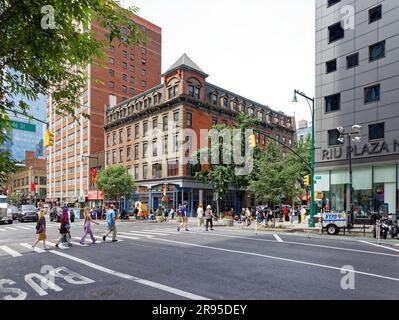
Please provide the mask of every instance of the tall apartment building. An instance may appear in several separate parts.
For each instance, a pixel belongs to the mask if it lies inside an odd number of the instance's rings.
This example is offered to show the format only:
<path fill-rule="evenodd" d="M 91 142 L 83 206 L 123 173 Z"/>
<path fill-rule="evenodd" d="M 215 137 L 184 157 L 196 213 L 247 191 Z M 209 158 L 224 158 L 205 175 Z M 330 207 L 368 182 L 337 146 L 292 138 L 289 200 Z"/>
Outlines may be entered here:
<path fill-rule="evenodd" d="M 143 92 L 160 83 L 161 65 L 161 28 L 137 16 L 133 16 L 132 21 L 139 25 L 148 37 L 149 41 L 143 44 L 132 47 L 120 44 L 115 39 L 106 51 L 107 61 L 96 61 L 88 66 L 87 70 L 89 78 L 86 90 L 81 100 L 81 110 L 78 109 L 79 123 L 70 117 L 61 117 L 55 113 L 55 108 L 49 96 L 47 108 L 47 119 L 50 124 L 50 128 L 55 135 L 54 146 L 47 149 L 48 163 L 48 201 L 52 202 L 57 201 L 64 203 L 83 203 L 90 199 L 98 204 L 93 192 L 94 186 L 90 183 L 90 167 L 102 166 L 101 160 L 104 149 L 104 134 L 105 112 L 107 107 L 114 105 Z M 93 22 L 90 27 L 99 39 L 103 39 L 108 32 Z M 84 112 L 90 114 L 90 120 L 86 119 L 80 115 Z M 93 160 L 82 156 L 97 157 L 100 161 Z"/>
<path fill-rule="evenodd" d="M 381 211 L 392 214 L 397 213 L 399 208 L 399 64 L 399 1 L 393 0 L 316 0 L 316 85 L 317 105 L 315 125 L 316 133 L 316 169 L 317 181 L 315 189 L 322 197 L 321 201 L 326 209 L 338 211 L 350 211 L 349 151 L 353 156 L 353 168 L 354 207 L 356 216 L 368 216 L 367 211 L 376 212 Z M 361 142 L 354 142 L 349 150 L 347 138 L 342 142 L 337 128 L 342 127 L 349 133 L 353 125 L 362 125 Z"/>
<path fill-rule="evenodd" d="M 190 214 L 194 212 L 199 203 L 212 204 L 214 199 L 214 192 L 209 185 L 205 185 L 195 180 L 195 173 L 201 170 L 201 165 L 185 163 L 181 160 L 197 150 L 208 146 L 208 137 L 201 139 L 201 129 L 209 130 L 215 124 L 225 124 L 230 127 L 235 123 L 239 112 L 260 120 L 255 129 L 256 142 L 261 148 L 265 146 L 268 134 L 285 144 L 292 146 L 295 138 L 295 119 L 289 116 L 227 90 L 206 82 L 207 74 L 185 54 L 163 74 L 163 83 L 141 94 L 108 109 L 105 128 L 106 138 L 106 165 L 122 164 L 127 167 L 136 182 L 138 189 L 132 194 L 133 201 L 141 201 L 148 204 L 149 208 L 156 209 L 161 203 L 165 191 L 171 208 L 187 201 Z M 223 199 L 222 208 L 239 208 L 248 203 L 248 195 L 242 190 L 230 190 Z"/>

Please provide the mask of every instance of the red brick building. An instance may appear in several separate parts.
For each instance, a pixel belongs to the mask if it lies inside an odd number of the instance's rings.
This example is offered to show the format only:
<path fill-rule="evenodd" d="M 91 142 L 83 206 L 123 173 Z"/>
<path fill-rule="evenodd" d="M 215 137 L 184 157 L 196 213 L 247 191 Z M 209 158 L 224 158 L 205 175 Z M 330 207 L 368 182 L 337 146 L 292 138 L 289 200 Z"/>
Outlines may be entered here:
<path fill-rule="evenodd" d="M 134 201 L 138 200 L 148 203 L 149 207 L 156 209 L 161 202 L 165 186 L 171 205 L 175 206 L 187 201 L 189 205 L 189 211 L 193 213 L 198 203 L 209 204 L 213 203 L 213 192 L 209 186 L 201 184 L 194 178 L 195 172 L 202 168 L 197 165 L 190 165 L 181 161 L 187 150 L 191 153 L 207 145 L 207 138 L 200 140 L 200 129 L 210 129 L 214 123 L 224 123 L 231 127 L 239 113 L 244 113 L 259 120 L 255 130 L 257 144 L 263 147 L 267 140 L 266 135 L 270 135 L 291 147 L 294 143 L 295 119 L 282 113 L 207 82 L 208 75 L 197 66 L 185 53 L 176 63 L 163 74 L 163 83 L 141 94 L 108 109 L 105 128 L 106 140 L 105 150 L 106 165 L 122 164 L 128 167 L 138 186 L 138 190 L 133 196 Z M 232 190 L 224 198 L 224 206 L 238 208 L 247 201 L 245 192 Z"/>
<path fill-rule="evenodd" d="M 50 129 L 55 135 L 54 146 L 47 149 L 48 201 L 54 201 L 59 199 L 62 203 L 86 203 L 88 195 L 92 195 L 94 187 L 90 182 L 90 167 L 95 166 L 103 166 L 104 138 L 105 111 L 107 107 L 115 105 L 147 90 L 160 83 L 161 66 L 161 45 L 162 39 L 161 28 L 137 16 L 133 16 L 131 20 L 140 26 L 149 39 L 146 43 L 134 46 L 121 45 L 115 38 L 105 53 L 107 58 L 105 61 L 98 59 L 87 67 L 89 79 L 87 88 L 82 99 L 82 107 L 77 113 L 80 123 L 75 122 L 72 117 L 63 117 L 56 115 L 52 100 L 48 96 L 47 113 L 47 119 L 50 124 Z M 90 27 L 99 39 L 103 39 L 108 32 L 93 22 Z M 90 114 L 90 121 L 82 116 L 82 112 Z M 94 158 L 98 157 L 98 163 Z M 85 156 L 94 157 L 90 159 Z"/>

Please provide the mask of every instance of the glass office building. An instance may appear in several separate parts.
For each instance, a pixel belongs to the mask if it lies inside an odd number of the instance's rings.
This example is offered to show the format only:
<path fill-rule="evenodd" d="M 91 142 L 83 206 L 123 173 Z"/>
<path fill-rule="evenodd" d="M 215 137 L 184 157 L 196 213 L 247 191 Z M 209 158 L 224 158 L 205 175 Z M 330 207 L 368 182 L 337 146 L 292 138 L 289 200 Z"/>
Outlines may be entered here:
<path fill-rule="evenodd" d="M 0 152 L 11 152 L 12 158 L 18 162 L 22 162 L 25 157 L 25 151 L 34 151 L 37 157 L 44 157 L 43 137 L 45 129 L 46 129 L 44 124 L 35 120 L 31 120 L 27 117 L 20 115 L 16 115 L 9 112 L 12 128 L 9 134 L 9 140 L 0 146 Z M 34 101 L 30 101 L 25 97 L 16 95 L 15 100 L 17 104 L 21 100 L 30 105 L 29 115 L 41 120 L 46 121 L 46 100 L 44 96 L 40 96 L 38 100 Z"/>

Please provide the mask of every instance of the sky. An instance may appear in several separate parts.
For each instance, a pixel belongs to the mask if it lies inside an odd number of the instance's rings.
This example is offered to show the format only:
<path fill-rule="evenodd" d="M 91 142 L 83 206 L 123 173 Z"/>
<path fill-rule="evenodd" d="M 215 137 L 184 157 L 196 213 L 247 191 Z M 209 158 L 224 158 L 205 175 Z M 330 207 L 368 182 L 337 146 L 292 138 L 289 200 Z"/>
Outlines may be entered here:
<path fill-rule="evenodd" d="M 166 71 L 184 52 L 203 70 L 210 75 L 206 81 L 268 106 L 277 111 L 282 111 L 289 115 L 295 115 L 297 121 L 304 119 L 310 120 L 311 116 L 306 101 L 302 100 L 295 107 L 292 102 L 294 88 L 304 92 L 309 96 L 313 96 L 315 91 L 315 7 L 314 0 L 125 0 L 121 2 L 125 7 L 135 5 L 141 10 L 137 14 L 162 28 L 162 72 Z"/>

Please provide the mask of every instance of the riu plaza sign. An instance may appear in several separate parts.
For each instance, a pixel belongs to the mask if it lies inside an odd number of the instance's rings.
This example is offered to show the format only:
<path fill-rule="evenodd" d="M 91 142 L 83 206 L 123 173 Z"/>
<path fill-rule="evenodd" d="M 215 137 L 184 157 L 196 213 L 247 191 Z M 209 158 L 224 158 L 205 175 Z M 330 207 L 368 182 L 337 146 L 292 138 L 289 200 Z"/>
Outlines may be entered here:
<path fill-rule="evenodd" d="M 322 160 L 339 160 L 348 157 L 350 151 L 354 157 L 362 157 L 379 155 L 384 154 L 391 154 L 399 152 L 399 144 L 398 140 L 394 139 L 392 144 L 389 144 L 385 141 L 380 141 L 372 142 L 362 145 L 355 145 L 350 148 L 343 146 L 339 146 L 328 149 L 322 151 Z"/>

